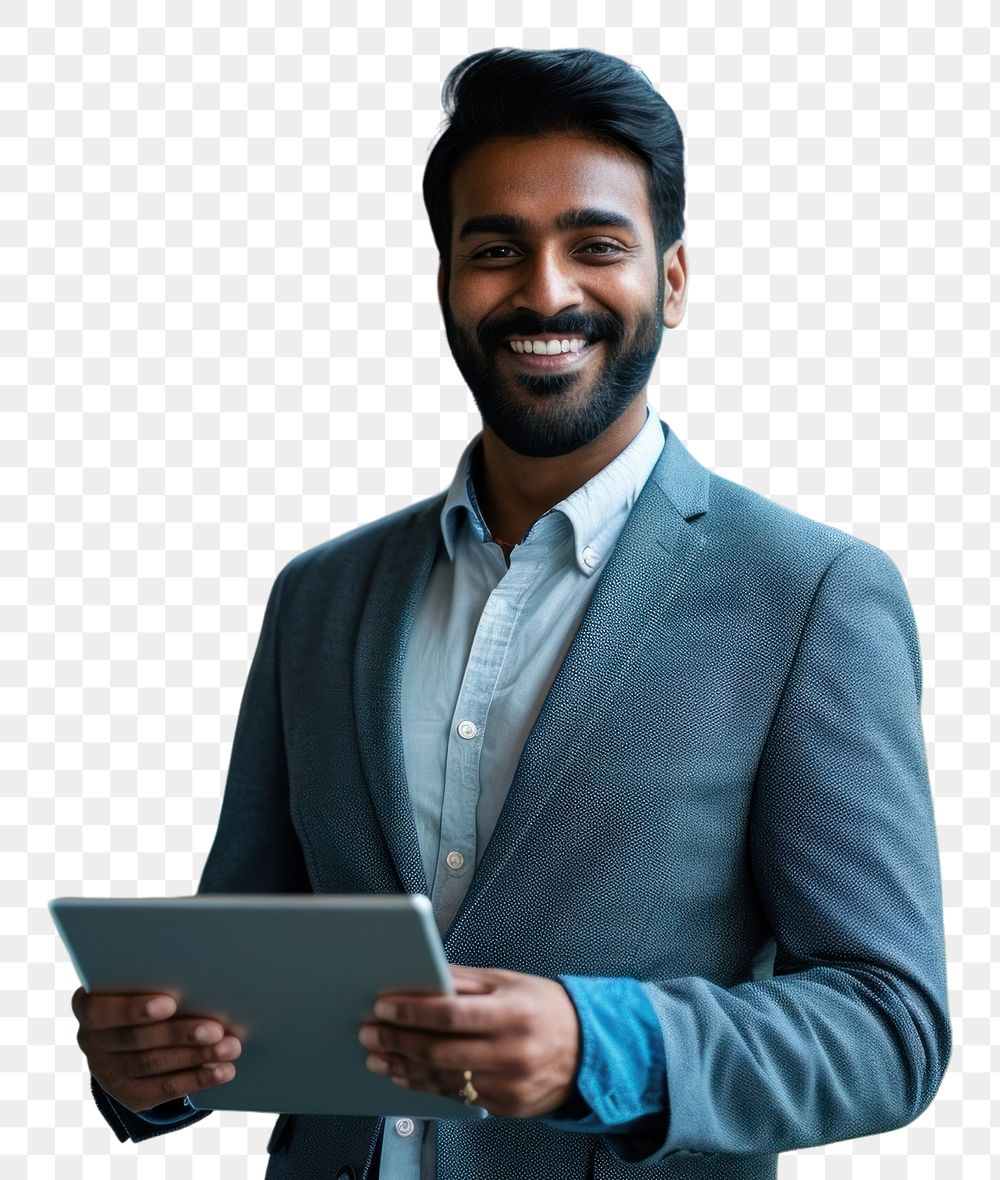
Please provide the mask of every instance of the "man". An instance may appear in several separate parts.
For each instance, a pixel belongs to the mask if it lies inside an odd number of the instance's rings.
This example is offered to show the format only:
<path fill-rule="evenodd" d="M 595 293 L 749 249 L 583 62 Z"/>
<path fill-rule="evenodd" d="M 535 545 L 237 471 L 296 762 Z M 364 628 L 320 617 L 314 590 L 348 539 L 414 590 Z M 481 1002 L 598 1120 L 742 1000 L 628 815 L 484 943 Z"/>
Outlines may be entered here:
<path fill-rule="evenodd" d="M 933 1099 L 950 1054 L 938 860 L 919 713 L 921 664 L 912 610 L 896 566 L 876 547 L 792 513 L 702 468 L 646 406 L 646 385 L 665 328 L 679 325 L 686 307 L 682 142 L 674 114 L 637 70 L 597 52 L 490 50 L 461 62 L 444 87 L 451 121 L 428 160 L 423 191 L 441 255 L 438 290 L 449 343 L 484 420 L 447 492 L 298 556 L 275 580 L 240 714 L 219 828 L 200 886 L 204 892 L 428 892 L 454 969 L 456 998 L 385 996 L 359 1033 L 371 1069 L 409 1087 L 474 1098 L 493 1118 L 437 1122 L 281 1115 L 270 1140 L 268 1177 L 627 1177 L 773 1178 L 777 1152 L 892 1129 L 913 1120 Z M 177 1018 L 168 998 L 75 996 L 97 1101 L 120 1138 L 143 1139 L 202 1117 L 182 1096 L 234 1076 L 241 1044 L 218 1023 Z"/>

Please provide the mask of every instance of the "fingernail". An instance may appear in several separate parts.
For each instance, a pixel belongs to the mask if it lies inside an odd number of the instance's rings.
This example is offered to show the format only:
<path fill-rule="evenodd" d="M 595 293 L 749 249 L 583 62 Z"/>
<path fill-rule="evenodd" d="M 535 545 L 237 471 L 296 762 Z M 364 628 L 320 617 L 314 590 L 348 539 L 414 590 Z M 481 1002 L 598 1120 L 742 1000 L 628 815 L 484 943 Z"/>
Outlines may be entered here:
<path fill-rule="evenodd" d="M 369 1070 L 379 1075 L 386 1076 L 389 1074 L 389 1066 L 387 1061 L 383 1058 L 373 1055 L 369 1055 L 366 1059 L 366 1065 Z"/>
<path fill-rule="evenodd" d="M 224 1037 L 214 1049 L 215 1056 L 223 1060 L 228 1060 L 236 1057 L 240 1054 L 241 1046 L 238 1040 L 232 1037 Z"/>
<path fill-rule="evenodd" d="M 201 1043 L 205 1043 L 213 1039 L 215 1032 L 214 1027 L 209 1025 L 202 1025 L 196 1027 L 194 1031 L 194 1039 Z"/>
<path fill-rule="evenodd" d="M 385 1001 L 380 1001 L 375 1002 L 374 1009 L 374 1015 L 380 1019 L 395 1020 L 397 1013 L 397 1008 L 395 1004 Z"/>
<path fill-rule="evenodd" d="M 235 1068 L 232 1064 L 222 1063 L 212 1067 L 213 1075 L 217 1081 L 222 1082 L 231 1080 L 235 1075 Z"/>
<path fill-rule="evenodd" d="M 153 1018 L 164 1018 L 173 1014 L 176 1009 L 175 1001 L 172 998 L 163 996 L 155 998 L 149 1001 L 146 1006 L 146 1011 L 147 1015 Z"/>
<path fill-rule="evenodd" d="M 358 1038 L 361 1044 L 367 1048 L 372 1049 L 379 1047 L 380 1042 L 378 1034 L 376 1030 L 369 1026 L 362 1026 L 359 1032 Z"/>

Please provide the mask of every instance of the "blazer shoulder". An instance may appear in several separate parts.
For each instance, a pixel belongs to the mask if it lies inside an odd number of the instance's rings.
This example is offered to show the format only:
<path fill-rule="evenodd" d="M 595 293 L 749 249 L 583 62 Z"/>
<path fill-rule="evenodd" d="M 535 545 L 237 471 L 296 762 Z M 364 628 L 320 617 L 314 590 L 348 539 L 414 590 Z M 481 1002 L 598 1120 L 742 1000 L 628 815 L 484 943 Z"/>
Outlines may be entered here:
<path fill-rule="evenodd" d="M 294 585 L 328 583 L 331 579 L 346 580 L 354 584 L 365 581 L 385 545 L 407 530 L 436 522 L 447 493 L 441 492 L 375 520 L 363 524 L 306 550 L 292 558 L 281 568 L 275 583 Z"/>
<path fill-rule="evenodd" d="M 651 476 L 678 512 L 707 538 L 723 568 L 727 564 L 752 575 L 809 573 L 826 568 L 839 553 L 853 544 L 868 544 L 845 531 L 813 519 L 711 469 L 696 458 L 664 422 L 665 449 Z"/>
<path fill-rule="evenodd" d="M 881 553 L 877 546 L 851 533 L 796 511 L 748 487 L 713 472 L 710 476 L 712 510 L 708 522 L 714 540 L 740 559 L 777 569 L 811 571 L 824 570 L 844 551 L 855 545 Z"/>
<path fill-rule="evenodd" d="M 876 544 L 836 527 L 807 517 L 740 484 L 711 473 L 711 510 L 705 518 L 720 582 L 736 598 L 751 600 L 770 618 L 770 624 L 779 634 L 789 626 L 799 635 L 822 594 L 828 610 L 831 603 L 851 603 L 857 609 L 864 608 L 872 618 L 879 609 L 895 618 L 914 669 L 919 697 L 921 681 L 919 635 L 904 577 L 894 559 Z"/>

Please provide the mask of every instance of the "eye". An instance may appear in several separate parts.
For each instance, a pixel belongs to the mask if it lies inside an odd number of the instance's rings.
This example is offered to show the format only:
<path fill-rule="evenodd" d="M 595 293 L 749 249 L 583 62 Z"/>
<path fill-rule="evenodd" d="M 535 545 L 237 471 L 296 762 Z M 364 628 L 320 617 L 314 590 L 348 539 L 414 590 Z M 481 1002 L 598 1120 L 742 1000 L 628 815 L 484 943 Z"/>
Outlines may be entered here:
<path fill-rule="evenodd" d="M 613 253 L 622 253 L 624 248 L 616 243 L 604 241 L 590 243 L 583 247 L 584 250 L 590 250 L 595 247 L 602 248 Z M 603 252 L 594 256 L 606 256 Z"/>
<path fill-rule="evenodd" d="M 580 250 L 592 257 L 601 258 L 625 253 L 629 249 L 615 242 L 605 241 L 596 241 L 584 245 Z M 514 248 L 508 245 L 496 245 L 483 249 L 472 255 L 472 260 L 505 261 L 515 257 Z M 496 253 L 506 250 L 506 254 Z"/>
<path fill-rule="evenodd" d="M 494 251 L 510 251 L 512 247 L 505 245 L 495 245 L 497 246 L 488 247 L 472 256 L 474 260 L 482 259 L 491 260 L 506 260 L 506 257 L 499 257 L 493 254 Z"/>

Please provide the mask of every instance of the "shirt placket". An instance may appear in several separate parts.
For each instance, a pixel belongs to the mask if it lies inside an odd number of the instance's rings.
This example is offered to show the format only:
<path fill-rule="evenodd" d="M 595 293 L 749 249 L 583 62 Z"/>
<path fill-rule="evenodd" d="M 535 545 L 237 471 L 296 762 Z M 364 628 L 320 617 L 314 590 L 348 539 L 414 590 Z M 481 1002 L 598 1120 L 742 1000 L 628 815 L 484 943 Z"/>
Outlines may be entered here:
<path fill-rule="evenodd" d="M 531 578 L 531 564 L 527 561 L 515 561 L 500 580 L 486 601 L 475 633 L 449 731 L 440 835 L 431 899 L 437 922 L 442 933 L 447 929 L 462 903 L 481 852 L 477 847 L 477 807 L 481 791 L 480 770 L 483 745 L 490 708 L 519 611 L 519 607 Z"/>

